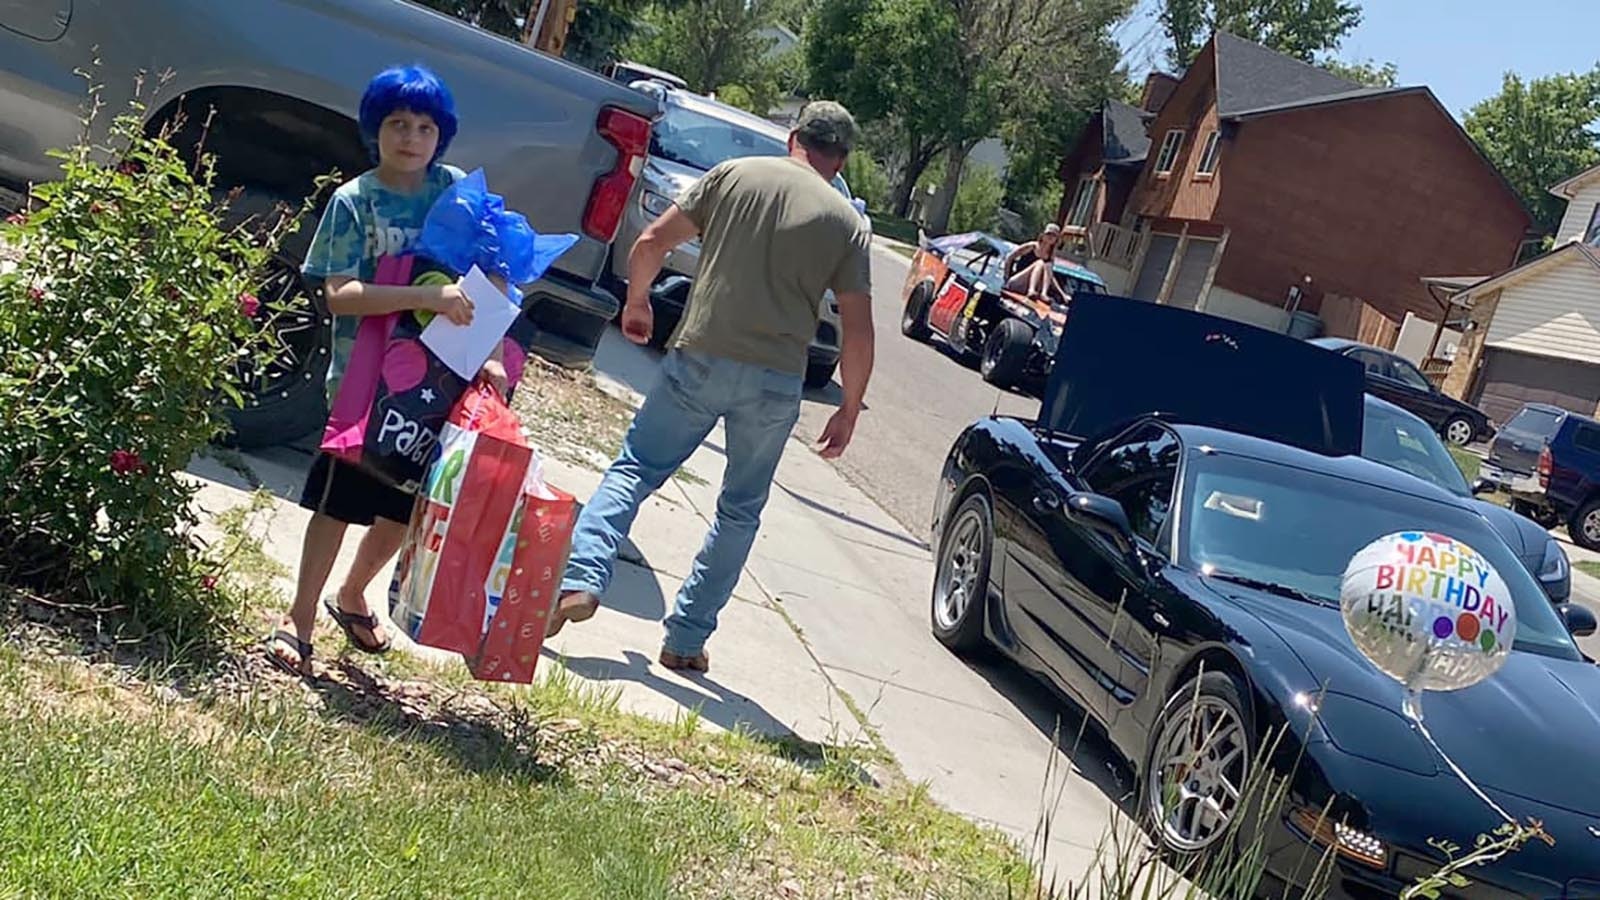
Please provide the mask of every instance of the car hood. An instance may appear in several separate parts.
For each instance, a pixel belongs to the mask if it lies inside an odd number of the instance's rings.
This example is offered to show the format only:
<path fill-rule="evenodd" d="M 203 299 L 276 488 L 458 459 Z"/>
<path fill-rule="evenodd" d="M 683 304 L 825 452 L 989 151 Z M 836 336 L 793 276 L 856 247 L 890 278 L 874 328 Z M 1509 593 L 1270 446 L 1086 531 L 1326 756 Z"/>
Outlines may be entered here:
<path fill-rule="evenodd" d="M 1474 499 L 1471 504 L 1490 524 L 1517 556 L 1536 573 L 1542 561 L 1546 546 L 1552 538 L 1548 532 L 1530 519 L 1516 513 L 1505 507 L 1484 501 Z"/>
<path fill-rule="evenodd" d="M 1482 683 L 1460 691 L 1425 693 L 1422 703 L 1425 726 L 1446 754 L 1480 786 L 1583 815 L 1600 816 L 1600 768 L 1575 763 L 1590 748 L 1600 745 L 1600 667 L 1584 660 L 1568 661 L 1521 651 L 1511 653 L 1501 670 Z M 1339 610 L 1226 585 L 1212 586 L 1244 607 L 1277 633 L 1311 672 L 1313 692 L 1324 685 L 1328 691 L 1358 697 L 1398 713 L 1405 693 L 1400 684 L 1377 670 L 1352 644 Z M 1338 744 L 1341 729 L 1352 725 L 1324 715 L 1322 725 Z"/>

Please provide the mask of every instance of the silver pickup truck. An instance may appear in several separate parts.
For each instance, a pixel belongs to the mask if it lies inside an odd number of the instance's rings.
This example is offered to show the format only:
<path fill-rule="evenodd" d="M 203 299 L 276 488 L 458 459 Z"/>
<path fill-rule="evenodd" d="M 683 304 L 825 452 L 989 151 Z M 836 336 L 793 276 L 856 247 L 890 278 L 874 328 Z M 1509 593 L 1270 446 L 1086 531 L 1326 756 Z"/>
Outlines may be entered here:
<path fill-rule="evenodd" d="M 582 238 L 541 281 L 526 287 L 525 313 L 518 324 L 539 354 L 564 365 L 585 364 L 620 302 L 598 282 L 649 147 L 650 124 L 659 114 L 659 102 L 626 86 L 404 0 L 0 0 L 0 207 L 17 205 L 30 183 L 56 177 L 58 164 L 47 152 L 76 141 L 87 83 L 75 70 L 92 68 L 107 108 L 100 129 L 133 98 L 138 74 L 144 71 L 150 129 L 161 128 L 183 110 L 187 124 L 176 138 L 191 146 L 214 109 L 204 146 L 219 157 L 219 189 L 242 187 L 237 211 L 265 211 L 281 200 L 296 205 L 312 192 L 315 178 L 337 167 L 346 178 L 371 165 L 355 121 L 361 92 L 370 77 L 393 63 L 422 62 L 441 74 L 454 92 L 462 127 L 445 160 L 469 170 L 484 167 L 491 187 L 541 231 L 577 233 Z M 283 327 L 290 350 L 251 392 L 247 407 L 233 416 L 235 441 L 246 446 L 285 442 L 316 430 L 325 417 L 322 387 L 332 327 L 314 286 L 302 284 L 296 269 L 316 223 L 306 221 L 274 272 L 267 292 L 305 291 L 316 304 L 306 317 Z M 154 99 L 148 97 L 160 71 L 171 75 Z"/>

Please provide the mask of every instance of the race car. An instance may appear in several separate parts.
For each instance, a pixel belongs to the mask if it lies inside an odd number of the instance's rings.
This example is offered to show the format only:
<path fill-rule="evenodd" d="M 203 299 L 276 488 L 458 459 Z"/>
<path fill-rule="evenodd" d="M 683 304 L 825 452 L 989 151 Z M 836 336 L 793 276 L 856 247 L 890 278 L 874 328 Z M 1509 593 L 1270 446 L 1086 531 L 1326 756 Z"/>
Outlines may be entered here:
<path fill-rule="evenodd" d="M 1071 296 L 1086 293 L 1105 294 L 1104 280 L 1086 267 L 1060 259 L 1053 266 L 1057 289 L 1048 299 L 1034 299 L 1003 288 L 1010 273 L 1003 271 L 1005 262 L 1017 245 L 984 232 L 969 232 L 930 239 L 921 236 L 903 291 L 902 333 L 923 342 L 935 334 L 965 359 L 977 360 L 983 379 L 1002 388 L 1041 383 L 1050 370 Z"/>

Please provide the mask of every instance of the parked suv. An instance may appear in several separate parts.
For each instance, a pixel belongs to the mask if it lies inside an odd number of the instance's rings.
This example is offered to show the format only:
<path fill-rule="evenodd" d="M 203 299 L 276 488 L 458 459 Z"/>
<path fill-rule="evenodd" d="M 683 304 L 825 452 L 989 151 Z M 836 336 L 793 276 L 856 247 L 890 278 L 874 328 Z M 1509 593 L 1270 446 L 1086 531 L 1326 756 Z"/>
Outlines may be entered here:
<path fill-rule="evenodd" d="M 1483 412 L 1440 391 L 1407 359 L 1389 351 L 1343 338 L 1315 338 L 1311 343 L 1353 358 L 1362 363 L 1366 371 L 1366 391 L 1418 415 L 1451 444 L 1462 446 L 1494 435 L 1494 423 Z"/>
<path fill-rule="evenodd" d="M 773 123 L 733 107 L 653 80 L 638 81 L 633 87 L 658 99 L 665 110 L 652 128 L 649 157 L 640 176 L 642 186 L 636 201 L 628 205 L 612 251 L 610 274 L 619 291 L 627 278 L 628 256 L 635 241 L 649 223 L 667 211 L 674 199 L 714 166 L 731 158 L 787 155 L 787 132 Z M 651 294 L 656 321 L 652 344 L 664 346 L 680 321 L 699 262 L 700 243 L 692 240 L 670 252 Z M 820 316 L 817 331 L 809 347 L 805 385 L 815 389 L 832 380 L 841 353 L 838 305 L 830 290 L 820 300 Z M 865 216 L 864 204 L 852 196 L 844 178 L 836 176 L 832 185 Z"/>
<path fill-rule="evenodd" d="M 1484 488 L 1499 490 L 1513 497 L 1513 507 L 1549 526 L 1565 523 L 1572 541 L 1589 550 L 1600 550 L 1600 421 L 1545 404 L 1528 403 L 1502 428 L 1490 446 L 1488 456 L 1479 473 Z"/>
<path fill-rule="evenodd" d="M 27 184 L 59 177 L 59 163 L 48 151 L 72 145 L 79 135 L 87 82 L 74 73 L 89 71 L 107 110 L 96 121 L 98 145 L 112 116 L 123 112 L 142 80 L 148 128 L 156 131 L 185 117 L 174 142 L 189 151 L 201 140 L 217 158 L 217 190 L 242 189 L 230 210 L 240 216 L 270 211 L 280 200 L 295 206 L 313 191 L 315 178 L 337 168 L 347 179 L 372 164 L 355 120 L 366 79 L 393 63 L 420 59 L 438 72 L 454 92 L 463 127 L 444 160 L 467 169 L 484 167 L 489 185 L 541 232 L 575 232 L 581 239 L 535 284 L 524 286 L 524 313 L 515 326 L 538 354 L 561 364 L 587 363 L 620 301 L 598 284 L 623 212 L 636 198 L 636 178 L 658 105 L 629 87 L 406 0 L 0 0 L 0 208 L 21 201 Z M 331 322 L 318 289 L 302 280 L 297 269 L 316 223 L 314 217 L 291 239 L 261 292 L 263 301 L 309 294 L 302 316 L 277 320 L 288 349 L 264 379 L 248 386 L 246 408 L 230 412 L 235 440 L 243 446 L 289 442 L 319 429 L 326 417 L 323 382 L 331 344 Z M 157 94 L 150 76 L 170 73 Z"/>

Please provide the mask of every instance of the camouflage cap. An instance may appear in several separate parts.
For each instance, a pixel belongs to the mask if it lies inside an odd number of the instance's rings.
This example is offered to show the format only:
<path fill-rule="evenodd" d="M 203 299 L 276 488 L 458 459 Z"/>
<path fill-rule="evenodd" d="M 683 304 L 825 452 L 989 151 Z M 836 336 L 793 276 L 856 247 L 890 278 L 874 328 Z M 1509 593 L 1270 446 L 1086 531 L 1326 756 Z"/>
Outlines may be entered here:
<path fill-rule="evenodd" d="M 809 103 L 802 109 L 794 129 L 797 136 L 805 143 L 818 149 L 827 149 L 845 153 L 852 150 L 857 137 L 857 125 L 851 113 L 843 106 L 836 102 L 823 100 Z"/>

